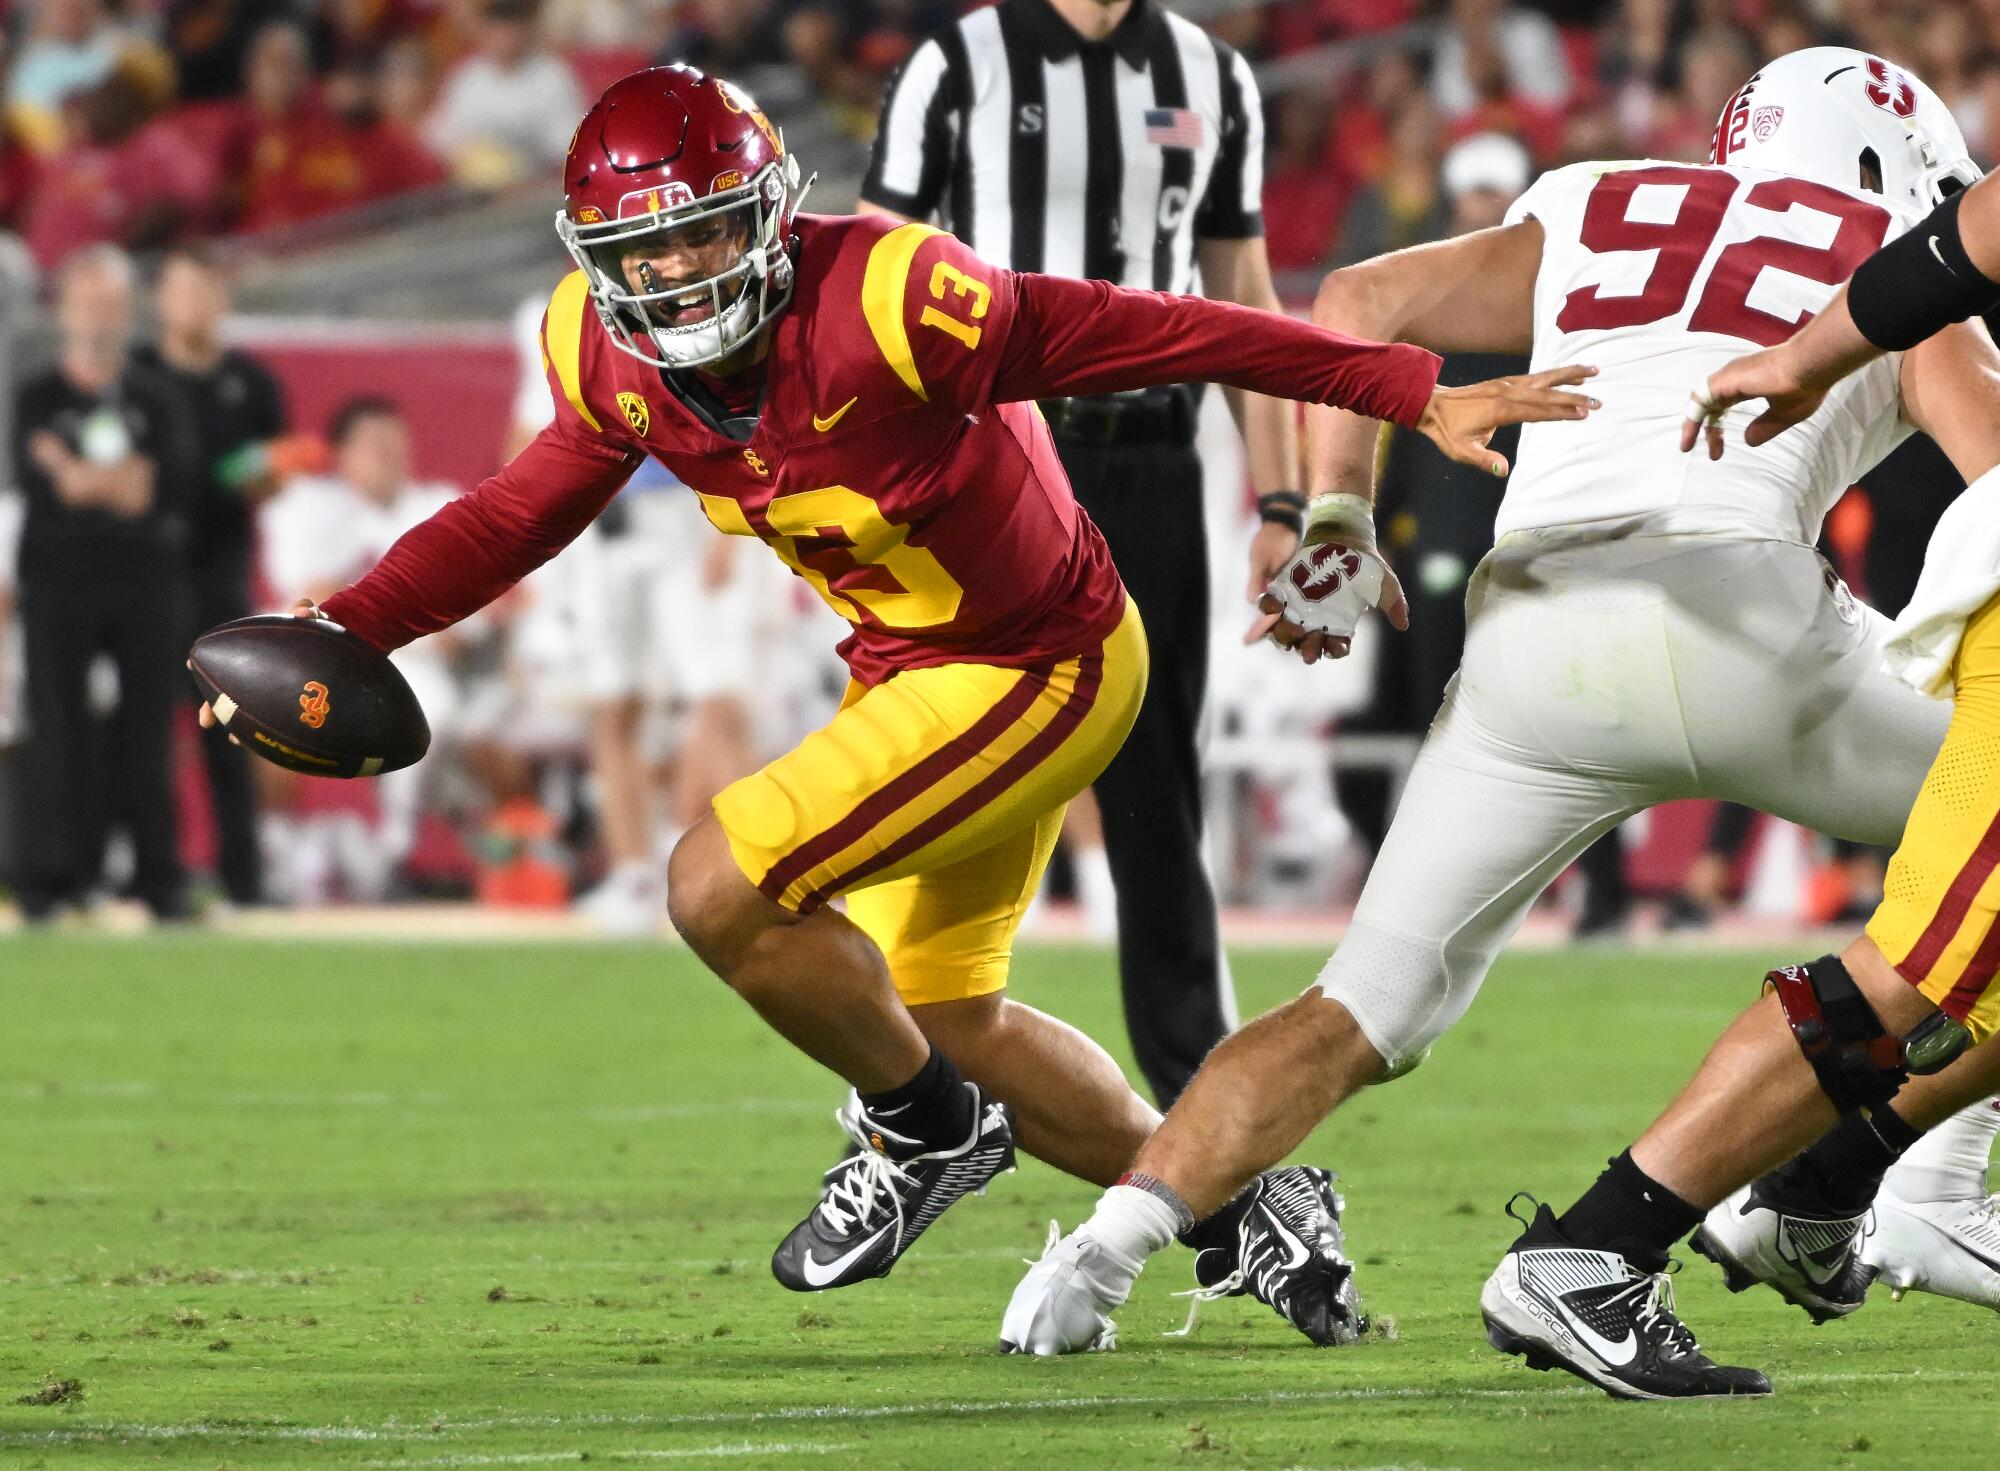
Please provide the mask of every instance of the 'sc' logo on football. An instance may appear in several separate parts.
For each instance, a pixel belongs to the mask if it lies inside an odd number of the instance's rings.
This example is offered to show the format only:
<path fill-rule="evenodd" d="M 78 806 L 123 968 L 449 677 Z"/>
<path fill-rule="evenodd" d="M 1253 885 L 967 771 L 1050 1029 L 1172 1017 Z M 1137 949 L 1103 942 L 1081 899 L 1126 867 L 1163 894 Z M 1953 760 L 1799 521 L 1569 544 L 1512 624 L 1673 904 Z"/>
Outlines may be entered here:
<path fill-rule="evenodd" d="M 746 448 L 742 453 L 745 461 L 758 476 L 768 476 L 769 472 L 767 464 L 760 458 L 754 450 Z"/>
<path fill-rule="evenodd" d="M 301 712 L 299 718 L 302 723 L 315 730 L 323 727 L 330 709 L 329 689 L 320 681 L 309 681 L 304 686 L 299 701 Z"/>
<path fill-rule="evenodd" d="M 649 407 L 641 395 L 629 391 L 617 393 L 616 400 L 626 419 L 636 434 L 643 438 L 647 433 L 650 421 Z"/>
<path fill-rule="evenodd" d="M 1310 602 L 1320 602 L 1340 591 L 1345 584 L 1359 574 L 1361 567 L 1360 557 L 1347 547 L 1330 543 L 1312 548 L 1304 558 L 1293 565 L 1289 578 L 1297 591 Z"/>

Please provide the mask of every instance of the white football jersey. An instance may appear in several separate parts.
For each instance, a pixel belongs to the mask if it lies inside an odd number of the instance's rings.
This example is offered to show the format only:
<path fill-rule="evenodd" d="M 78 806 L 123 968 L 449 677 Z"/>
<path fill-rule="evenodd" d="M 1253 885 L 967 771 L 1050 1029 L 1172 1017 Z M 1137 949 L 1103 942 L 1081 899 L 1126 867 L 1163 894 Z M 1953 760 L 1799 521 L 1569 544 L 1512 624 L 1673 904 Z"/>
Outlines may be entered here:
<path fill-rule="evenodd" d="M 1759 399 L 1726 415 L 1727 452 L 1720 461 L 1680 452 L 1678 439 L 1693 388 L 1744 352 L 1781 342 L 1821 308 L 1868 254 L 1915 221 L 1877 196 L 1744 167 L 1622 162 L 1577 164 L 1545 174 L 1512 206 L 1509 223 L 1535 217 L 1546 233 L 1534 300 L 1534 370 L 1584 363 L 1602 370 L 1585 390 L 1604 403 L 1586 421 L 1524 425 L 1513 475 L 1498 517 L 1497 532 L 1630 520 L 1634 530 L 1707 534 L 1813 543 L 1827 510 L 1852 483 L 1913 431 L 1901 414 L 1898 355 L 1883 356 L 1842 382 L 1812 418 L 1757 450 L 1743 444 L 1742 429 L 1764 406 Z"/>

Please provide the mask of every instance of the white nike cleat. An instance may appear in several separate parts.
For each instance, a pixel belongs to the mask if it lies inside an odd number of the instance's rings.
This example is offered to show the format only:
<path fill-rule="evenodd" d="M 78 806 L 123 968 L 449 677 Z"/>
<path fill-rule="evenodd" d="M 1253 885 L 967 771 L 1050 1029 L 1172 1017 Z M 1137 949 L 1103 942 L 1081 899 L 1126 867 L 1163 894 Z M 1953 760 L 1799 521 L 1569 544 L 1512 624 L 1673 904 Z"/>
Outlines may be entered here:
<path fill-rule="evenodd" d="M 1910 1290 L 1929 1293 L 2000 1311 L 2000 1196 L 1931 1202 L 1902 1201 L 1886 1185 L 1876 1199 L 1876 1230 L 1863 1247 L 1862 1257 L 1897 1300 Z"/>
<path fill-rule="evenodd" d="M 1861 1249 L 1869 1229 L 1869 1214 L 1843 1215 L 1828 1211 L 1814 1193 L 1806 1193 L 1787 1166 L 1743 1187 L 1710 1211 L 1689 1242 L 1691 1249 L 1719 1265 L 1731 1292 L 1742 1292 L 1762 1282 L 1805 1311 L 1818 1324 L 1846 1315 L 1861 1307 L 1874 1273 L 1862 1262 Z"/>
<path fill-rule="evenodd" d="M 1045 1356 L 1116 1348 L 1116 1328 L 1108 1314 L 1125 1302 L 1144 1261 L 1116 1251 L 1081 1228 L 1064 1238 L 1052 1221 L 1044 1252 L 1015 1290 L 1003 1318 L 999 1344 L 1003 1352 Z"/>

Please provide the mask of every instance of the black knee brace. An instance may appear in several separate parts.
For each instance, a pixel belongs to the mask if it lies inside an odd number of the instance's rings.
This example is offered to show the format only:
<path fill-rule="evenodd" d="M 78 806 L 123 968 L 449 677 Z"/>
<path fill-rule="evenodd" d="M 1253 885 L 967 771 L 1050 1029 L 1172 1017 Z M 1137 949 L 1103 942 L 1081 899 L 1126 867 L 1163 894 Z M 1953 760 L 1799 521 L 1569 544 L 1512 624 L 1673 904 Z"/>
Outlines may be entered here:
<path fill-rule="evenodd" d="M 1887 1031 L 1839 958 L 1828 954 L 1804 965 L 1791 965 L 1769 972 L 1765 983 L 1778 997 L 1791 1031 L 1824 1091 L 1840 1112 L 1882 1107 L 1910 1076 L 1902 1038 Z"/>

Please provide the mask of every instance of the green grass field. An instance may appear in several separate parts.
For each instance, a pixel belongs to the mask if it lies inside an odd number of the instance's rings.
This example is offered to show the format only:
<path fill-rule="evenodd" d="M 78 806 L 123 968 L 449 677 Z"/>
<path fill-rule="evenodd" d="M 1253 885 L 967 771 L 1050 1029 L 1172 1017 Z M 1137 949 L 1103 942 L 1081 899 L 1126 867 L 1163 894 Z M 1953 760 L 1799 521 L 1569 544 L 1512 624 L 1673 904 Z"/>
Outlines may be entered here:
<path fill-rule="evenodd" d="M 1564 1377 L 1531 1374 L 1485 1347 L 1475 1310 L 1478 1286 L 1514 1230 L 1499 1209 L 1517 1187 L 1565 1201 L 1646 1120 L 1756 981 L 1764 957 L 1573 952 L 1510 957 L 1467 1022 L 1409 1079 L 1359 1099 L 1307 1151 L 1343 1172 L 1364 1292 L 1389 1332 L 1352 1350 L 1314 1351 L 1255 1303 L 1212 1307 L 1192 1340 L 1160 1337 L 1181 1319 L 1186 1256 L 1159 1259 L 1124 1313 L 1118 1352 L 1050 1362 L 1001 1357 L 993 1349 L 1001 1307 L 1052 1216 L 1072 1225 L 1096 1192 L 1032 1163 L 946 1215 L 890 1279 L 818 1298 L 790 1295 L 769 1279 L 765 1259 L 837 1153 L 834 1084 L 769 1034 L 681 951 L 608 945 L 533 948 L 248 943 L 191 936 L 140 942 L 41 936 L 0 943 L 0 1467 L 393 1468 L 649 1462 L 890 1467 L 1890 1467 L 1989 1457 L 2000 1429 L 2000 1322 L 1957 1304 L 1914 1298 L 1820 1330 L 1766 1292 L 1732 1298 L 1698 1258 L 1681 1278 L 1680 1305 L 1712 1349 L 1771 1369 L 1780 1395 L 1752 1404 L 1620 1406 Z M 1101 953 L 1031 949 L 1018 963 L 1016 993 L 1115 1039 L 1114 972 Z M 1246 1010 L 1275 1003 L 1315 973 L 1318 955 L 1253 953 L 1236 961 Z"/>

